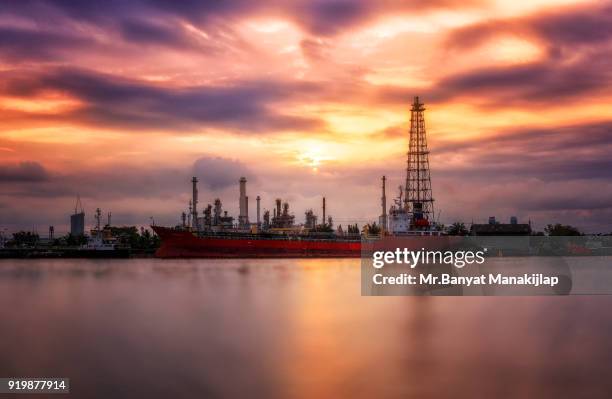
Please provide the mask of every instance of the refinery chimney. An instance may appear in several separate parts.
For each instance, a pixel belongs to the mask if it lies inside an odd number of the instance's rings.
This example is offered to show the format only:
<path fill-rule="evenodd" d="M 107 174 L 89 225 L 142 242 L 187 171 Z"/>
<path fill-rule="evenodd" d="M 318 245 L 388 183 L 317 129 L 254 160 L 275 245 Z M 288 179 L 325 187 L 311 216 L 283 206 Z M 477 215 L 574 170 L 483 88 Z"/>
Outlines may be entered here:
<path fill-rule="evenodd" d="M 386 178 L 384 175 L 382 178 L 382 199 L 381 197 L 382 212 L 381 219 L 379 223 L 381 224 L 383 232 L 387 231 L 388 226 L 387 225 L 387 221 L 386 200 Z"/>
<path fill-rule="evenodd" d="M 241 177 L 239 181 L 240 187 L 239 210 L 239 216 L 238 221 L 240 227 L 244 227 L 248 225 L 248 204 L 246 194 L 246 183 L 247 181 L 245 177 Z"/>
<path fill-rule="evenodd" d="M 280 217 L 281 213 L 281 201 L 283 201 L 279 198 L 277 198 L 276 201 L 276 216 L 279 217 Z"/>
<path fill-rule="evenodd" d="M 259 228 L 261 224 L 260 217 L 260 198 L 259 194 L 256 198 L 257 208 L 257 225 Z"/>
<path fill-rule="evenodd" d="M 326 199 L 327 198 L 323 197 L 323 201 L 322 203 L 323 207 L 322 212 L 323 210 L 322 220 L 322 224 L 325 225 L 326 221 Z"/>
<path fill-rule="evenodd" d="M 192 224 L 194 228 L 198 229 L 197 220 L 198 214 L 197 214 L 198 192 L 197 186 L 198 180 L 196 176 L 192 177 L 192 202 L 191 206 L 192 220 Z"/>

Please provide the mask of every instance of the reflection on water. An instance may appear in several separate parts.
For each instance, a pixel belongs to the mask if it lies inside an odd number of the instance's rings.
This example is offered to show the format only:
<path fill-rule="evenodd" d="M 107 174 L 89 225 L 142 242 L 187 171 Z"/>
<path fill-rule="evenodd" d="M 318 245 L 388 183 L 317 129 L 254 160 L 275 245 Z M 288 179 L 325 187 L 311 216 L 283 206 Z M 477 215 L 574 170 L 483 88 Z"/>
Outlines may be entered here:
<path fill-rule="evenodd" d="M 366 398 L 608 397 L 612 384 L 608 378 L 612 328 L 611 297 L 360 297 L 360 260 L 139 260 L 5 260 L 0 262 L 0 376 L 54 376 L 71 378 L 71 396 L 91 398 L 132 397 Z"/>

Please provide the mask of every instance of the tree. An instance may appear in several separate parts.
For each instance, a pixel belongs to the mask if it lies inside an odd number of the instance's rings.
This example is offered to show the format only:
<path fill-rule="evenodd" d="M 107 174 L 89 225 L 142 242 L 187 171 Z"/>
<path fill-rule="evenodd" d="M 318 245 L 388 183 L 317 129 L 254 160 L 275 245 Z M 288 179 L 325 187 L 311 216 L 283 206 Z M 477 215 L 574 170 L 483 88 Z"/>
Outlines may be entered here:
<path fill-rule="evenodd" d="M 349 223 L 347 233 L 350 235 L 358 235 L 361 233 L 357 224 L 351 225 Z"/>
<path fill-rule="evenodd" d="M 83 245 L 87 243 L 87 237 L 83 235 L 73 235 L 69 232 L 63 239 L 68 246 L 78 246 Z"/>
<path fill-rule="evenodd" d="M 131 247 L 133 249 L 145 250 L 158 248 L 160 244 L 159 236 L 151 234 L 151 231 L 142 227 L 141 226 L 140 232 L 136 226 L 123 226 L 125 227 L 112 226 L 110 228 L 112 236 L 117 238 L 120 244 Z"/>
<path fill-rule="evenodd" d="M 544 230 L 548 236 L 578 236 L 582 235 L 580 231 L 577 228 L 570 225 L 565 225 L 557 223 L 553 225 L 549 224 Z"/>
<path fill-rule="evenodd" d="M 455 222 L 448 228 L 447 233 L 449 235 L 455 235 L 462 236 L 470 234 L 463 222 Z"/>
<path fill-rule="evenodd" d="M 330 233 L 334 232 L 334 231 L 331 224 L 326 224 L 317 225 L 313 230 L 314 232 L 323 233 Z"/>
<path fill-rule="evenodd" d="M 344 235 L 344 231 L 341 224 L 340 224 L 337 229 L 336 233 L 341 236 Z"/>
<path fill-rule="evenodd" d="M 381 229 L 374 221 L 371 225 L 369 224 L 368 223 L 365 227 L 367 234 L 372 235 L 378 235 L 381 233 Z"/>
<path fill-rule="evenodd" d="M 13 233 L 13 239 L 9 242 L 9 246 L 20 247 L 34 247 L 38 243 L 39 239 L 39 235 L 36 233 L 28 231 L 28 232 L 24 231 L 20 231 L 16 233 Z"/>

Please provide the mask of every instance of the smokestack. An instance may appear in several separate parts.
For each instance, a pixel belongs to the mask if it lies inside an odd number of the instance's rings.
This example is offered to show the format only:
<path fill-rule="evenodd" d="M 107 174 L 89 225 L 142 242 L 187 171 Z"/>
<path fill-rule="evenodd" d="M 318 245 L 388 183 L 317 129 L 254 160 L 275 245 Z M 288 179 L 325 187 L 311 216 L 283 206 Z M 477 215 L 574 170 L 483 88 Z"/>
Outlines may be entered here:
<path fill-rule="evenodd" d="M 193 176 L 192 179 L 192 200 L 191 204 L 192 222 L 193 227 L 197 229 L 198 228 L 197 223 L 197 210 L 198 196 L 198 192 L 197 185 L 198 181 L 197 177 Z"/>
<path fill-rule="evenodd" d="M 387 230 L 387 221 L 386 200 L 386 178 L 384 175 L 382 178 L 382 196 L 381 200 L 382 210 L 382 221 L 381 219 L 382 228 L 383 232 Z"/>
<path fill-rule="evenodd" d="M 281 200 L 282 199 L 278 198 L 276 200 L 276 216 L 279 217 L 280 217 L 281 213 Z"/>
<path fill-rule="evenodd" d="M 241 177 L 239 181 L 240 188 L 239 209 L 239 224 L 242 228 L 248 224 L 248 215 L 246 193 L 246 183 L 247 181 L 245 177 Z"/>
<path fill-rule="evenodd" d="M 246 223 L 244 224 L 248 225 L 249 223 L 249 217 L 248 213 L 249 207 L 249 198 L 247 195 L 245 198 L 245 210 L 246 210 L 245 214 L 246 218 Z"/>
<path fill-rule="evenodd" d="M 96 221 L 96 229 L 99 233 L 100 230 L 101 216 L 101 209 L 97 207 L 95 215 Z"/>
<path fill-rule="evenodd" d="M 323 214 L 322 220 L 323 226 L 326 222 L 326 200 L 324 196 L 323 199 Z"/>
<path fill-rule="evenodd" d="M 260 198 L 259 194 L 256 198 L 257 208 L 257 226 L 259 227 L 261 225 L 260 216 Z"/>

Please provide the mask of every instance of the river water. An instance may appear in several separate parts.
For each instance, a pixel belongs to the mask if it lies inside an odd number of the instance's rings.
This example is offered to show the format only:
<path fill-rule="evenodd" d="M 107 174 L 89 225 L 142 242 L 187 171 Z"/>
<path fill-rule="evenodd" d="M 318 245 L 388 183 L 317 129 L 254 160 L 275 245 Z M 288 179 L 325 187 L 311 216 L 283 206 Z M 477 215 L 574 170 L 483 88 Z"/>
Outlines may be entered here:
<path fill-rule="evenodd" d="M 96 398 L 435 398 L 507 398 L 609 397 L 612 348 L 612 296 L 514 297 L 361 297 L 360 292 L 360 260 L 177 260 L 133 259 L 121 260 L 0 260 L 0 377 L 70 377 L 71 397 Z"/>

